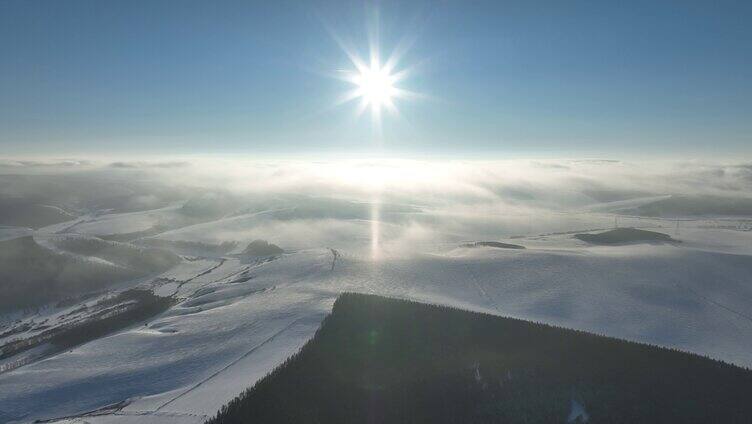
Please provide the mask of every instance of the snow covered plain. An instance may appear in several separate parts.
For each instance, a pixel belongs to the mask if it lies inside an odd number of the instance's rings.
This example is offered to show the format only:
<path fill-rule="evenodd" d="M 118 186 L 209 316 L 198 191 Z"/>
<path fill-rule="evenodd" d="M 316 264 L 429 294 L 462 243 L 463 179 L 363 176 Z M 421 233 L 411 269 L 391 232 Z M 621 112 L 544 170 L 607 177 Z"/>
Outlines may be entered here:
<path fill-rule="evenodd" d="M 28 422 L 38 419 L 69 423 L 199 423 L 295 352 L 312 336 L 340 292 L 353 291 L 400 297 L 532 320 L 690 351 L 750 367 L 752 362 L 752 232 L 707 228 L 681 228 L 679 245 L 590 246 L 565 234 L 519 238 L 512 241 L 529 249 L 459 248 L 457 243 L 439 243 L 431 249 L 384 251 L 376 262 L 364 249 L 340 250 L 338 259 L 329 248 L 301 248 L 270 260 L 230 256 L 185 259 L 180 265 L 154 279 L 134 283 L 179 300 L 172 308 L 148 321 L 31 364 L 0 374 L 0 422 Z M 169 232 L 164 236 L 178 240 L 201 241 L 220 230 L 231 232 L 260 218 L 254 215 Z M 365 243 L 371 223 L 355 220 L 346 225 L 362 226 Z M 86 233 L 98 225 L 96 217 L 87 222 Z M 108 230 L 117 216 L 106 216 Z M 69 227 L 58 225 L 56 231 Z"/>

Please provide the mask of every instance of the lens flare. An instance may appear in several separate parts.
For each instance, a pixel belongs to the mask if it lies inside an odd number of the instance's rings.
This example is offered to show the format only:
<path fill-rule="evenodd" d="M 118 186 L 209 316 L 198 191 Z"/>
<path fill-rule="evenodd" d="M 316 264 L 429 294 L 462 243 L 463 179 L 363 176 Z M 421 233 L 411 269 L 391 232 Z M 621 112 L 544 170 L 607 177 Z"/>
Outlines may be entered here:
<path fill-rule="evenodd" d="M 396 95 L 397 91 L 394 86 L 394 76 L 390 75 L 387 70 L 378 63 L 374 63 L 368 68 L 363 69 L 353 78 L 352 82 L 357 85 L 357 96 L 362 98 L 367 105 L 373 109 L 380 109 L 384 106 L 393 107 L 392 98 Z"/>
<path fill-rule="evenodd" d="M 418 94 L 398 86 L 404 80 L 414 71 L 411 67 L 398 68 L 399 63 L 407 51 L 411 43 L 404 40 L 397 45 L 385 61 L 379 60 L 382 56 L 379 46 L 377 31 L 372 31 L 369 42 L 369 53 L 367 58 L 360 56 L 352 45 L 333 34 L 332 35 L 349 59 L 353 67 L 349 69 L 339 70 L 335 76 L 355 86 L 344 93 L 337 103 L 341 104 L 353 101 L 358 101 L 357 115 L 360 116 L 365 110 L 370 109 L 374 126 L 378 129 L 381 125 L 382 111 L 387 111 L 394 115 L 398 115 L 398 111 L 395 105 L 395 99 L 418 98 Z"/>
<path fill-rule="evenodd" d="M 357 116 L 361 115 L 365 110 L 371 109 L 373 143 L 380 146 L 383 138 L 382 127 L 382 109 L 398 117 L 399 113 L 395 105 L 395 99 L 416 98 L 418 94 L 397 86 L 412 73 L 412 68 L 408 67 L 398 68 L 399 63 L 412 43 L 413 39 L 402 39 L 391 52 L 386 61 L 382 62 L 378 32 L 378 13 L 373 14 L 369 31 L 369 52 L 368 59 L 364 59 L 351 44 L 346 42 L 333 31 L 329 32 L 350 60 L 353 68 L 337 71 L 336 77 L 353 85 L 339 100 L 337 104 L 358 101 Z M 383 183 L 384 177 L 380 175 L 372 181 L 376 185 L 372 188 L 371 211 L 371 262 L 376 263 L 381 256 L 380 235 L 380 188 Z"/>

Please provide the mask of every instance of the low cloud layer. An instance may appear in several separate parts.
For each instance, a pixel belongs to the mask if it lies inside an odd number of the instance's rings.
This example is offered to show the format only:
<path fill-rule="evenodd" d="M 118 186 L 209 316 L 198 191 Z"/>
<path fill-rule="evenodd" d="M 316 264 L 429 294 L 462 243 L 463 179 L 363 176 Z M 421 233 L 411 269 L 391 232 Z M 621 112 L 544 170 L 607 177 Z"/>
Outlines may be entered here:
<path fill-rule="evenodd" d="M 128 213 L 157 209 L 148 214 L 149 225 L 123 227 L 143 229 L 148 236 L 214 242 L 265 238 L 287 247 L 340 246 L 366 245 L 373 237 L 374 221 L 378 221 L 379 239 L 384 246 L 417 246 L 468 239 L 508 237 L 517 234 L 535 234 L 612 225 L 614 212 L 625 220 L 638 215 L 667 219 L 693 217 L 752 215 L 752 163 L 676 162 L 628 162 L 609 160 L 422 161 L 412 160 L 272 161 L 225 159 L 155 158 L 151 160 L 53 161 L 7 161 L 0 163 L 0 200 L 10 205 L 56 207 L 74 216 Z"/>

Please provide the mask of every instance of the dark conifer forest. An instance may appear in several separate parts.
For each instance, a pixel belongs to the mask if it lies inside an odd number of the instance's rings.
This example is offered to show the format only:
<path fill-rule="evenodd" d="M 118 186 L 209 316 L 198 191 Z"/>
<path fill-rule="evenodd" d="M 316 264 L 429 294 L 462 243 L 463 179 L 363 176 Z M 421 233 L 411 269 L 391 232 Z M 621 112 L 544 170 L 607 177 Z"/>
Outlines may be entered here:
<path fill-rule="evenodd" d="M 368 295 L 343 294 L 312 340 L 297 354 L 221 409 L 209 424 L 262 423 L 529 423 L 585 422 L 600 423 L 747 423 L 752 421 L 752 371 L 692 354 L 519 320 Z"/>

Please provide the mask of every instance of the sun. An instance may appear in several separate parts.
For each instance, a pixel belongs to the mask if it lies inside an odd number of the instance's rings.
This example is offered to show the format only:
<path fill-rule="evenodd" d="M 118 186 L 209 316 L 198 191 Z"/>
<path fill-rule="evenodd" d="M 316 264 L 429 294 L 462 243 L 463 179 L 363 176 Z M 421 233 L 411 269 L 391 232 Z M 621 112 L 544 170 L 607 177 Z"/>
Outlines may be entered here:
<path fill-rule="evenodd" d="M 336 77 L 349 83 L 354 86 L 342 95 L 337 103 L 358 102 L 358 107 L 356 113 L 359 117 L 365 111 L 370 109 L 373 124 L 377 127 L 381 126 L 382 111 L 386 111 L 394 115 L 399 115 L 395 103 L 397 99 L 418 98 L 418 94 L 399 86 L 410 76 L 412 68 L 398 68 L 399 62 L 407 49 L 403 44 L 396 47 L 384 62 L 380 60 L 381 56 L 378 40 L 372 39 L 370 43 L 370 50 L 366 60 L 356 53 L 356 49 L 339 39 L 336 39 L 349 59 L 353 67 L 349 69 L 342 69 L 337 72 Z"/>
<path fill-rule="evenodd" d="M 392 99 L 399 93 L 394 85 L 395 81 L 395 77 L 389 73 L 388 69 L 375 62 L 368 67 L 364 67 L 358 70 L 358 73 L 353 76 L 352 83 L 356 85 L 355 95 L 363 100 L 366 107 L 370 107 L 373 110 L 379 111 L 384 107 L 389 107 L 390 109 L 394 107 Z"/>
<path fill-rule="evenodd" d="M 406 76 L 406 71 L 394 72 L 394 60 L 389 60 L 382 65 L 378 59 L 378 53 L 372 52 L 369 64 L 355 56 L 350 56 L 355 69 L 343 72 L 344 80 L 352 84 L 354 88 L 347 92 L 341 100 L 342 103 L 354 100 L 359 100 L 359 105 L 357 113 L 359 115 L 367 109 L 370 109 L 375 124 L 380 124 L 383 109 L 395 114 L 397 110 L 394 103 L 395 99 L 405 97 L 410 93 L 402 88 L 397 87 L 397 83 Z"/>

